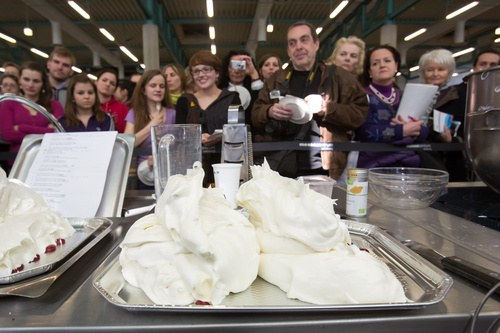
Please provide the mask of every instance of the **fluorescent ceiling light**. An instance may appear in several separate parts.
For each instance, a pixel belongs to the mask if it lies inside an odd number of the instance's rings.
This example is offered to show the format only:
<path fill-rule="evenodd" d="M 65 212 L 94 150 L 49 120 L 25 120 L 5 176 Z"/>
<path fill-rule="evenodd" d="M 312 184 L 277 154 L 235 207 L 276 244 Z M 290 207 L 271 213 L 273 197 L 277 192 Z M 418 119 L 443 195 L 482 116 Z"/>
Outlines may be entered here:
<path fill-rule="evenodd" d="M 90 15 L 84 10 L 76 3 L 73 1 L 67 1 L 68 4 L 83 17 L 86 19 L 90 19 Z"/>
<path fill-rule="evenodd" d="M 408 41 L 424 33 L 426 30 L 427 29 L 423 28 L 409 35 L 404 38 L 405 41 Z"/>
<path fill-rule="evenodd" d="M 115 40 L 114 36 L 110 34 L 107 30 L 103 28 L 99 28 L 100 32 L 105 36 L 111 41 L 115 41 Z"/>
<path fill-rule="evenodd" d="M 500 38 L 498 38 L 494 40 L 495 43 L 499 43 L 500 42 Z"/>
<path fill-rule="evenodd" d="M 75 72 L 80 73 L 82 73 L 82 70 L 79 68 L 75 66 L 72 66 L 72 70 Z"/>
<path fill-rule="evenodd" d="M 348 3 L 348 0 L 343 0 L 337 7 L 330 15 L 330 19 L 332 19 L 338 15 L 345 7 Z"/>
<path fill-rule="evenodd" d="M 211 46 L 211 53 L 215 55 L 216 53 L 216 46 L 217 45 L 213 44 Z"/>
<path fill-rule="evenodd" d="M 476 49 L 472 47 L 452 54 L 452 57 L 457 57 L 467 53 L 469 53 L 475 50 Z"/>
<path fill-rule="evenodd" d="M 446 19 L 450 19 L 457 16 L 462 13 L 474 7 L 480 3 L 477 1 L 475 1 L 471 3 L 451 13 L 446 16 Z"/>
<path fill-rule="evenodd" d="M 1 67 L 0 68 L 0 72 L 5 72 L 5 68 Z"/>
<path fill-rule="evenodd" d="M 272 33 L 274 29 L 274 28 L 273 24 L 270 23 L 268 24 L 266 29 L 268 33 Z"/>
<path fill-rule="evenodd" d="M 214 15 L 213 0 L 206 0 L 207 12 L 207 16 L 209 17 L 213 17 Z"/>
<path fill-rule="evenodd" d="M 1 38 L 11 43 L 16 43 L 16 40 L 2 33 L 0 33 L 0 38 Z"/>
<path fill-rule="evenodd" d="M 287 62 L 283 64 L 282 67 L 283 70 L 287 68 L 289 64 L 288 62 Z"/>
<path fill-rule="evenodd" d="M 49 55 L 35 48 L 31 48 L 30 51 L 40 56 L 45 58 L 49 58 Z"/>
<path fill-rule="evenodd" d="M 209 33 L 210 39 L 213 39 L 211 40 L 215 39 L 215 30 L 214 26 L 209 26 Z"/>
<path fill-rule="evenodd" d="M 144 69 L 146 68 L 145 64 L 140 64 L 140 66 L 143 70 Z"/>
<path fill-rule="evenodd" d="M 419 66 L 415 66 L 413 67 L 412 67 L 408 70 L 411 72 L 418 70 L 420 67 Z"/>
<path fill-rule="evenodd" d="M 138 62 L 138 58 L 133 55 L 125 46 L 120 46 L 120 49 L 135 62 Z"/>
<path fill-rule="evenodd" d="M 91 74 L 87 74 L 88 77 L 93 80 L 97 80 L 98 79 L 95 75 Z"/>
<path fill-rule="evenodd" d="M 33 36 L 33 30 L 31 28 L 27 27 L 26 26 L 23 30 L 24 35 L 29 37 Z"/>
<path fill-rule="evenodd" d="M 500 27 L 495 29 L 495 33 L 496 35 L 500 35 Z"/>
<path fill-rule="evenodd" d="M 316 33 L 319 35 L 323 29 L 322 27 L 318 27 L 316 30 Z"/>

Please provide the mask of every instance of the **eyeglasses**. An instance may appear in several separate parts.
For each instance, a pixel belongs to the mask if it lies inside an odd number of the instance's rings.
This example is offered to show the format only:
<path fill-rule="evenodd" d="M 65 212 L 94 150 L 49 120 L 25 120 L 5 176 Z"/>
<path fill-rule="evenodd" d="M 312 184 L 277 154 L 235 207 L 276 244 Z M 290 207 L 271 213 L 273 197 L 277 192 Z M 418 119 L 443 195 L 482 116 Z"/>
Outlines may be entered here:
<path fill-rule="evenodd" d="M 194 76 L 192 77 L 200 75 L 200 73 L 208 74 L 209 73 L 213 71 L 215 69 L 212 67 L 204 67 L 201 69 L 196 69 L 191 72 L 191 74 Z"/>

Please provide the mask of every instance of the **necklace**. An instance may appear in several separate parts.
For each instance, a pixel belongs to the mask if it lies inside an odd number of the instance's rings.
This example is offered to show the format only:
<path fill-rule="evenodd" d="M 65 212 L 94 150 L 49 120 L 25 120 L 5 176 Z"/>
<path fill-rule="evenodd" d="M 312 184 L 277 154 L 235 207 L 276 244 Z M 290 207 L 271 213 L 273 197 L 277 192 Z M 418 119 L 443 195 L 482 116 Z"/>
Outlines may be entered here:
<path fill-rule="evenodd" d="M 393 86 L 391 89 L 391 95 L 388 97 L 386 97 L 371 84 L 369 86 L 378 98 L 387 104 L 391 104 L 391 105 L 395 102 L 396 98 L 396 92 Z"/>

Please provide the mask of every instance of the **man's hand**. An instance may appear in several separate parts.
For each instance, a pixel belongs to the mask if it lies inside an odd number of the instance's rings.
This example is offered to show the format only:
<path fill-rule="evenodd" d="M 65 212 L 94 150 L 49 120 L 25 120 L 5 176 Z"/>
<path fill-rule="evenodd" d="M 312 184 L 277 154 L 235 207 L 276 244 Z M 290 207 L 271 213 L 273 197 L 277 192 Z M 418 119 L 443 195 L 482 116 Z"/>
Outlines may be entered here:
<path fill-rule="evenodd" d="M 269 109 L 268 112 L 268 116 L 273 119 L 286 121 L 291 119 L 293 115 L 293 114 L 292 110 L 288 107 L 284 105 L 278 103 L 274 103 Z"/>

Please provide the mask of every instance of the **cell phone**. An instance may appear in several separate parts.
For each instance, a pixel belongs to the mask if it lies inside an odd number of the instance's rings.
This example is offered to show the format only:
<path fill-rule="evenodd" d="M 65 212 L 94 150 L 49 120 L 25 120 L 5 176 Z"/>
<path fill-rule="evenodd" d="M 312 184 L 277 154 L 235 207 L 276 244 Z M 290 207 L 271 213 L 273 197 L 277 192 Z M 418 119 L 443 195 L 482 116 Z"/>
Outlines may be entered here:
<path fill-rule="evenodd" d="M 231 68 L 234 70 L 245 70 L 246 68 L 246 61 L 244 60 L 231 60 Z"/>

